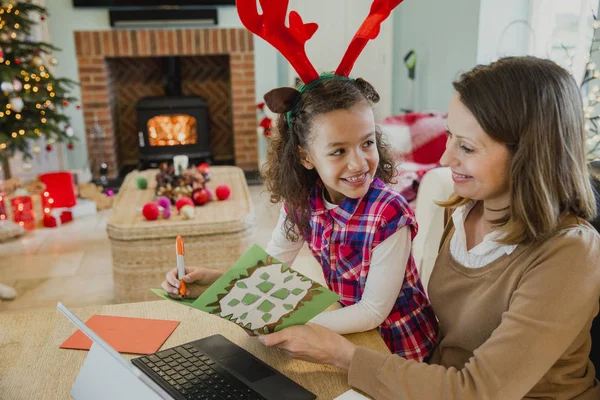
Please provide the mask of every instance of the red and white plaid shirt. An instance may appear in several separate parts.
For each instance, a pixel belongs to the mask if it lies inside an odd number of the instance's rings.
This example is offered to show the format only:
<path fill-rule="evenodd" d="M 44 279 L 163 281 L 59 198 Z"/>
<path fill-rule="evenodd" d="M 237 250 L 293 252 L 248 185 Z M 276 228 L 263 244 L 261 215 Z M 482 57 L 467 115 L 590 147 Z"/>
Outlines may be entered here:
<path fill-rule="evenodd" d="M 310 199 L 311 211 L 310 228 L 303 236 L 314 256 L 321 265 L 325 279 L 330 289 L 341 296 L 340 303 L 346 307 L 361 301 L 370 267 L 370 262 L 374 249 L 386 239 L 405 226 L 410 226 L 413 240 L 418 229 L 414 214 L 403 197 L 388 187 L 380 179 L 375 179 L 365 196 L 357 199 L 347 198 L 337 207 L 331 210 L 326 209 L 323 199 L 323 185 L 319 181 Z M 437 320 L 423 289 L 412 254 L 407 261 L 403 285 L 390 314 L 379 327 L 380 333 L 391 351 L 406 358 L 421 361 L 431 354 L 436 343 L 437 333 Z"/>

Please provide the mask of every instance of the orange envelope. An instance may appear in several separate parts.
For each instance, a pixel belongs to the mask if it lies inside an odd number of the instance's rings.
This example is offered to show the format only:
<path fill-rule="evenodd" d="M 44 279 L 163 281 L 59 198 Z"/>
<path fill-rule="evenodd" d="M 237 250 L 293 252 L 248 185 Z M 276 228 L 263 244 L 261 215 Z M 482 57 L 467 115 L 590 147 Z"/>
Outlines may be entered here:
<path fill-rule="evenodd" d="M 85 323 L 89 327 L 118 352 L 137 354 L 151 354 L 156 352 L 179 324 L 179 321 L 149 319 L 125 317 L 98 315 L 94 315 Z M 62 348 L 89 350 L 93 342 L 82 331 L 78 330 L 64 342 L 59 346 Z"/>

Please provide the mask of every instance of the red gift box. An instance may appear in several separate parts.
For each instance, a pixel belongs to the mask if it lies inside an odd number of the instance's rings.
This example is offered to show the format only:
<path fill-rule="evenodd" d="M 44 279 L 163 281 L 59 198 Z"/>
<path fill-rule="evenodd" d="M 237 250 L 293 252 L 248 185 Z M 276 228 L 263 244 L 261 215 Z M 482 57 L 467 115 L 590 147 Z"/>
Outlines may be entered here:
<path fill-rule="evenodd" d="M 43 225 L 48 228 L 51 228 L 59 226 L 62 224 L 67 223 L 73 220 L 72 212 L 65 210 L 58 210 L 54 209 L 49 213 L 45 213 L 43 220 Z"/>
<path fill-rule="evenodd" d="M 5 200 L 6 194 L 2 193 L 0 193 L 0 220 L 5 220 L 7 217 L 6 209 L 5 204 Z"/>
<path fill-rule="evenodd" d="M 57 172 L 53 173 L 47 173 L 39 175 L 39 180 L 46 185 L 46 191 L 50 195 L 45 197 L 44 201 L 50 199 L 50 208 L 57 208 L 74 207 L 76 204 L 76 196 L 74 182 L 72 174 L 68 172 Z M 47 208 L 48 204 L 43 204 L 43 208 Z"/>
<path fill-rule="evenodd" d="M 11 202 L 13 213 L 13 218 L 14 222 L 22 226 L 27 230 L 31 230 L 35 229 L 35 215 L 33 211 L 33 205 L 31 197 L 27 196 L 19 196 L 11 198 Z"/>

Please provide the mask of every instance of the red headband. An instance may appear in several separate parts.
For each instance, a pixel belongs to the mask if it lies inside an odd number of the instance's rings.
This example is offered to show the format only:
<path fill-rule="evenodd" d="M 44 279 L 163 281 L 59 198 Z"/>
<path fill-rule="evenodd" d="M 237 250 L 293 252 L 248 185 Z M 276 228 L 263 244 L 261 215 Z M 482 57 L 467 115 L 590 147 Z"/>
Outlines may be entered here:
<path fill-rule="evenodd" d="M 318 28 L 317 23 L 304 23 L 298 13 L 294 11 L 289 12 L 289 29 L 285 23 L 289 0 L 259 0 L 264 14 L 258 14 L 257 0 L 236 0 L 236 5 L 240 19 L 244 25 L 249 31 L 262 38 L 276 48 L 290 63 L 304 83 L 307 84 L 319 78 L 319 74 L 309 60 L 304 47 L 306 42 L 311 38 Z M 404 0 L 373 0 L 369 13 L 354 36 L 335 73 L 340 76 L 349 76 L 355 62 L 369 40 L 375 39 L 379 35 L 381 23 L 387 19 L 394 8 Z"/>

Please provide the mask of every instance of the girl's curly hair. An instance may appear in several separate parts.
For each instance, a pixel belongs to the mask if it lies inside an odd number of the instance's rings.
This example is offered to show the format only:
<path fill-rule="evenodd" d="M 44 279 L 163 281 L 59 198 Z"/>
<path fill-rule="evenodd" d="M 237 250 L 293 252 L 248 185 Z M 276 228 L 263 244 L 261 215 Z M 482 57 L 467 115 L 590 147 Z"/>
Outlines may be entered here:
<path fill-rule="evenodd" d="M 370 83 L 360 78 L 355 80 L 328 79 L 321 82 L 302 93 L 293 109 L 289 123 L 285 113 L 278 116 L 276 128 L 272 134 L 265 164 L 261 170 L 272 204 L 284 201 L 287 209 L 287 215 L 284 226 L 286 237 L 293 241 L 301 240 L 301 233 L 309 230 L 310 210 L 309 198 L 319 176 L 316 171 L 307 169 L 301 164 L 298 146 L 307 149 L 312 141 L 311 124 L 318 115 L 340 109 L 349 109 L 363 101 L 371 105 L 379 101 L 379 95 Z M 376 126 L 376 144 L 379 155 L 379 164 L 375 175 L 386 183 L 391 183 L 396 173 L 393 159 L 380 129 Z"/>

